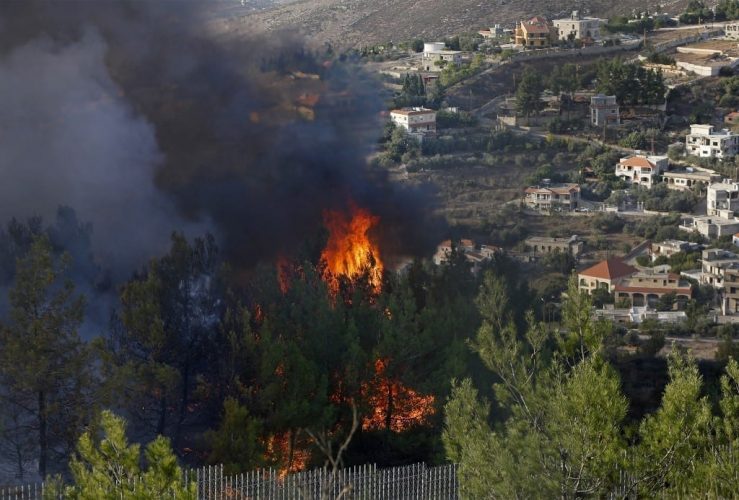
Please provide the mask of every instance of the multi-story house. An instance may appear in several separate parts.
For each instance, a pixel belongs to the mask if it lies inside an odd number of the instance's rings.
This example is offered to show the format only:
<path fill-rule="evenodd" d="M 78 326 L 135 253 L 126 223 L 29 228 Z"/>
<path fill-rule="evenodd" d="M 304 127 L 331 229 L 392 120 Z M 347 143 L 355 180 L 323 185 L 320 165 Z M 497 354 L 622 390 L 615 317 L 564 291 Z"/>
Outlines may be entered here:
<path fill-rule="evenodd" d="M 615 173 L 616 177 L 621 177 L 631 184 L 651 188 L 655 185 L 660 174 L 668 168 L 668 158 L 665 156 L 655 156 L 633 155 L 633 156 L 622 158 L 616 166 Z"/>
<path fill-rule="evenodd" d="M 574 183 L 556 184 L 550 184 L 546 183 L 540 186 L 533 186 L 529 187 L 525 190 L 524 203 L 528 208 L 541 211 L 571 211 L 578 207 L 580 199 L 580 186 Z"/>
<path fill-rule="evenodd" d="M 688 281 L 673 273 L 659 273 L 644 271 L 635 273 L 618 281 L 614 287 L 615 296 L 616 300 L 626 299 L 630 301 L 632 306 L 639 307 L 644 306 L 655 307 L 662 296 L 674 294 L 676 308 L 682 309 L 692 295 L 692 287 Z"/>
<path fill-rule="evenodd" d="M 563 238 L 536 236 L 528 237 L 524 242 L 526 249 L 530 252 L 543 255 L 558 252 L 571 254 L 574 257 L 578 257 L 584 249 L 584 242 L 578 235 L 574 235 L 568 238 Z"/>
<path fill-rule="evenodd" d="M 668 257 L 683 252 L 693 252 L 703 249 L 701 244 L 678 240 L 667 240 L 657 243 L 652 243 L 650 247 L 650 255 L 653 262 L 660 257 Z"/>
<path fill-rule="evenodd" d="M 590 110 L 591 112 L 591 125 L 595 126 L 612 125 L 620 125 L 620 117 L 619 106 L 615 96 L 607 96 L 603 94 L 597 94 L 591 98 Z"/>
<path fill-rule="evenodd" d="M 514 39 L 516 45 L 528 48 L 545 48 L 550 46 L 552 39 L 556 39 L 556 30 L 547 19 L 540 16 L 536 16 L 528 20 L 519 22 L 516 26 Z"/>
<path fill-rule="evenodd" d="M 690 232 L 694 231 L 709 239 L 732 235 L 739 232 L 739 218 L 722 216 L 727 214 L 723 213 L 715 216 L 687 216 L 682 219 L 680 224 L 679 229 Z"/>
<path fill-rule="evenodd" d="M 625 263 L 620 259 L 608 259 L 578 273 L 578 281 L 580 290 L 591 293 L 598 289 L 602 289 L 613 293 L 615 298 L 629 300 L 632 306 L 637 307 L 647 306 L 652 307 L 656 306 L 660 298 L 669 294 L 674 294 L 677 308 L 682 308 L 692 295 L 692 289 L 690 283 L 676 274 L 670 273 L 660 273 L 649 271 L 641 271 Z"/>
<path fill-rule="evenodd" d="M 735 22 L 731 22 L 724 25 L 725 38 L 735 39 L 739 39 L 739 23 Z"/>
<path fill-rule="evenodd" d="M 598 289 L 603 289 L 609 292 L 613 292 L 617 283 L 622 279 L 632 275 L 638 272 L 636 268 L 625 263 L 621 259 L 613 258 L 601 262 L 584 270 L 578 272 L 578 277 L 579 289 L 591 293 Z"/>
<path fill-rule="evenodd" d="M 428 42 L 424 44 L 422 56 L 423 69 L 426 71 L 441 71 L 443 65 L 448 64 L 459 65 L 462 60 L 462 51 L 447 50 L 444 42 Z"/>
<path fill-rule="evenodd" d="M 697 186 L 702 186 L 721 181 L 721 176 L 715 172 L 696 170 L 691 168 L 682 170 L 671 170 L 662 174 L 663 180 L 669 189 L 680 190 L 690 190 Z"/>
<path fill-rule="evenodd" d="M 463 239 L 456 243 L 456 251 L 463 256 L 471 265 L 471 272 L 476 273 L 480 270 L 484 263 L 492 259 L 496 254 L 502 250 L 498 247 L 484 244 L 477 246 L 473 240 L 467 239 Z M 434 264 L 439 265 L 448 261 L 453 251 L 453 244 L 451 240 L 446 240 L 437 246 L 437 250 L 433 258 Z"/>
<path fill-rule="evenodd" d="M 558 19 L 554 20 L 553 24 L 557 31 L 557 35 L 560 40 L 584 40 L 597 41 L 601 38 L 600 30 L 603 23 L 602 19 L 591 17 L 584 17 L 579 14 L 579 11 L 573 11 L 570 18 Z"/>
<path fill-rule="evenodd" d="M 714 248 L 703 250 L 702 255 L 700 283 L 710 285 L 720 289 L 724 288 L 726 274 L 730 270 L 735 269 L 739 269 L 739 256 L 735 253 L 721 249 Z"/>
<path fill-rule="evenodd" d="M 686 154 L 694 156 L 719 159 L 730 158 L 736 155 L 739 151 L 739 135 L 737 135 L 727 129 L 716 131 L 713 125 L 708 125 L 694 124 L 690 126 L 690 132 L 686 137 Z"/>
<path fill-rule="evenodd" d="M 723 314 L 731 314 L 731 315 L 739 313 L 739 267 L 726 269 L 724 275 L 724 284 L 722 306 L 722 310 Z"/>
<path fill-rule="evenodd" d="M 707 215 L 719 215 L 722 211 L 726 211 L 733 213 L 739 210 L 739 183 L 730 180 L 726 180 L 721 183 L 714 183 L 708 186 L 707 191 Z"/>
<path fill-rule="evenodd" d="M 411 134 L 432 134 L 436 132 L 436 111 L 421 107 L 410 107 L 400 109 L 392 110 L 390 114 L 391 120 L 395 125 L 403 128 Z"/>

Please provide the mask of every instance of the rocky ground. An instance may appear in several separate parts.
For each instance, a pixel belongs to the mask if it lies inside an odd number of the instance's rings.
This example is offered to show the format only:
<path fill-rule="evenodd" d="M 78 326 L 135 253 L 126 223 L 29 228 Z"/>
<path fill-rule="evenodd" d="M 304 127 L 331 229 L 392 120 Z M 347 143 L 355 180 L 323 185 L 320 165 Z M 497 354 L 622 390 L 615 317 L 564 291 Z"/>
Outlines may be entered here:
<path fill-rule="evenodd" d="M 417 37 L 432 39 L 463 32 L 476 31 L 497 23 L 512 27 L 516 20 L 540 14 L 552 17 L 564 17 L 573 9 L 579 9 L 584 14 L 602 17 L 657 8 L 638 0 L 615 2 L 608 0 L 593 0 L 574 2 L 567 0 L 459 0 L 452 2 L 445 0 L 285 0 L 277 2 L 246 0 L 241 12 L 237 12 L 241 0 L 229 0 L 233 5 L 219 8 L 229 13 L 219 21 L 219 29 L 234 34 L 246 34 L 258 31 L 280 31 L 300 33 L 316 44 L 328 42 L 341 47 L 361 46 L 392 41 L 408 40 Z M 660 10 L 676 14 L 683 8 L 687 0 L 671 0 L 661 3 Z"/>

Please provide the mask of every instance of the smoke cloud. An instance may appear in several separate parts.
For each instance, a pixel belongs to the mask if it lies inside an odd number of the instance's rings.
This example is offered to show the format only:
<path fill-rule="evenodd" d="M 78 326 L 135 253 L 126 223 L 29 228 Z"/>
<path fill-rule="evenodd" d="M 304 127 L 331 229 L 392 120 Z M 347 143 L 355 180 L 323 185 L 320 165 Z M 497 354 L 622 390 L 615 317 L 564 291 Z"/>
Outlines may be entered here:
<path fill-rule="evenodd" d="M 243 268 L 291 251 L 320 228 L 324 209 L 343 208 L 351 199 L 382 217 L 381 231 L 389 249 L 399 253 L 421 253 L 434 238 L 429 197 L 391 185 L 383 173 L 368 171 L 366 158 L 379 131 L 381 102 L 373 84 L 347 65 L 331 63 L 304 51 L 299 41 L 286 36 L 277 40 L 230 40 L 212 35 L 205 19 L 212 2 L 10 2 L 0 3 L 0 165 L 5 181 L 0 188 L 0 218 L 51 214 L 59 204 L 73 207 L 82 221 L 92 221 L 95 253 L 120 277 L 164 250 L 173 229 L 192 235 L 209 231 L 215 234 L 231 260 Z"/>
<path fill-rule="evenodd" d="M 115 269 L 132 269 L 150 257 L 152 250 L 166 248 L 170 232 L 175 228 L 194 233 L 201 229 L 178 215 L 174 202 L 163 196 L 153 180 L 163 155 L 158 148 L 153 127 L 142 117 L 136 115 L 108 74 L 104 60 L 106 44 L 94 29 L 89 29 L 78 41 L 60 46 L 44 37 L 17 47 L 0 60 L 0 166 L 4 180 L 0 187 L 0 215 L 21 217 L 38 214 L 50 219 L 60 205 L 69 205 L 77 211 L 81 219 L 92 222 L 94 246 L 100 257 Z"/>

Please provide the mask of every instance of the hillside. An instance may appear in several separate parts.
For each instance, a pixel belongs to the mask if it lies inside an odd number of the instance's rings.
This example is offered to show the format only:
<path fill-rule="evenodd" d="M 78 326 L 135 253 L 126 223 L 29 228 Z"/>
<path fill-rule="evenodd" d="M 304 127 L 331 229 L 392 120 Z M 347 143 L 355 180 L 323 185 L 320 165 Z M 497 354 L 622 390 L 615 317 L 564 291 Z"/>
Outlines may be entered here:
<path fill-rule="evenodd" d="M 458 0 L 453 2 L 441 0 L 297 0 L 289 3 L 283 2 L 239 17 L 223 20 L 221 27 L 230 32 L 283 30 L 300 33 L 317 43 L 330 42 L 335 45 L 345 47 L 411 39 L 415 37 L 430 39 L 461 32 L 478 30 L 496 23 L 512 26 L 516 20 L 538 14 L 554 17 L 567 16 L 571 10 L 579 8 L 583 14 L 606 17 L 616 14 L 629 14 L 634 10 L 643 10 L 647 5 L 641 0 L 626 0 L 617 3 L 609 0 L 590 0 L 586 2 L 526 0 Z M 680 11 L 686 0 L 670 0 L 661 4 L 661 10 L 673 13 Z"/>

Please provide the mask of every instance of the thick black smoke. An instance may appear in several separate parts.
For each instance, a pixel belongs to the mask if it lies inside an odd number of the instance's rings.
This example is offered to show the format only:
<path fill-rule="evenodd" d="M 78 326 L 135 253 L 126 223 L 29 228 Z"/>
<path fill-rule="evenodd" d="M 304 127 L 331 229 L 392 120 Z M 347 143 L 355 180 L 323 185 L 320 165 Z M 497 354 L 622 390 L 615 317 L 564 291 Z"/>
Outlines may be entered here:
<path fill-rule="evenodd" d="M 75 207 L 81 220 L 92 221 L 94 246 L 107 264 L 124 273 L 164 250 L 171 231 L 178 230 L 191 234 L 213 231 L 232 260 L 245 267 L 280 254 L 290 254 L 299 243 L 316 235 L 326 208 L 345 208 L 350 199 L 380 215 L 387 248 L 399 253 L 420 253 L 436 236 L 430 233 L 431 206 L 419 195 L 391 185 L 382 173 L 368 171 L 366 158 L 378 133 L 381 104 L 374 84 L 347 66 L 305 52 L 294 38 L 233 40 L 211 31 L 214 2 L 71 1 L 47 2 L 10 0 L 0 3 L 0 162 L 4 182 L 0 188 L 0 218 L 51 213 L 59 204 Z"/>

